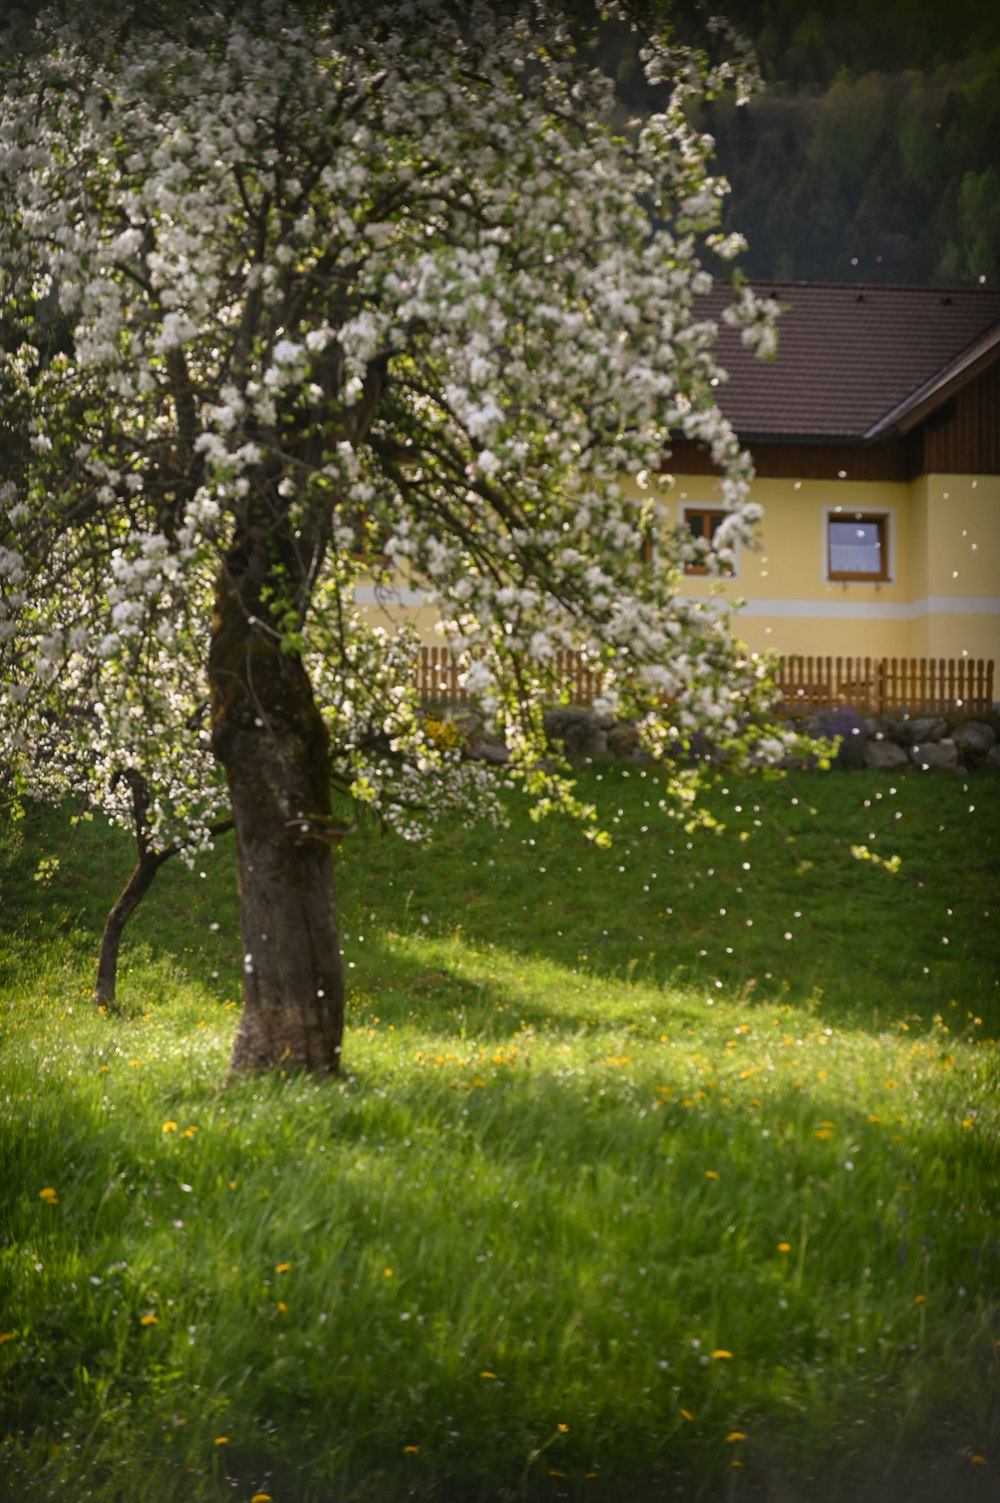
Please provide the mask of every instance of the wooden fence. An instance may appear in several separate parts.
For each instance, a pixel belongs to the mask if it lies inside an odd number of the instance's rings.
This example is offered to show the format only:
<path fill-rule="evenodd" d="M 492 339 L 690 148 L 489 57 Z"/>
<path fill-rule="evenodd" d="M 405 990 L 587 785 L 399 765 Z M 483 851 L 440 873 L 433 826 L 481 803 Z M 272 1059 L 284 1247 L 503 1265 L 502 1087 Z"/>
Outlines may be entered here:
<path fill-rule="evenodd" d="M 776 676 L 781 695 L 780 711 L 789 714 L 848 706 L 862 712 L 907 711 L 911 713 L 974 715 L 989 713 L 993 707 L 993 660 L 968 659 L 840 657 L 787 655 L 778 659 Z M 456 707 L 466 702 L 466 694 L 459 684 L 459 670 L 446 647 L 421 647 L 416 668 L 416 685 L 422 702 Z M 560 650 L 552 659 L 553 699 L 566 689 L 572 703 L 589 704 L 600 690 L 600 675 L 575 653 Z"/>
<path fill-rule="evenodd" d="M 907 711 L 911 713 L 975 715 L 991 712 L 993 705 L 993 661 L 980 659 L 819 657 L 794 655 L 780 658 L 777 676 L 785 711 L 791 713 L 816 709 L 850 707 L 863 712 Z"/>
<path fill-rule="evenodd" d="M 447 706 L 458 706 L 467 703 L 467 696 L 459 684 L 459 670 L 446 647 L 421 647 L 416 667 L 416 684 L 419 696 L 423 702 Z M 579 653 L 558 649 L 553 655 L 550 666 L 553 699 L 560 697 L 563 690 L 568 691 L 570 700 L 576 704 L 589 704 L 600 691 L 600 675 L 583 660 Z"/>

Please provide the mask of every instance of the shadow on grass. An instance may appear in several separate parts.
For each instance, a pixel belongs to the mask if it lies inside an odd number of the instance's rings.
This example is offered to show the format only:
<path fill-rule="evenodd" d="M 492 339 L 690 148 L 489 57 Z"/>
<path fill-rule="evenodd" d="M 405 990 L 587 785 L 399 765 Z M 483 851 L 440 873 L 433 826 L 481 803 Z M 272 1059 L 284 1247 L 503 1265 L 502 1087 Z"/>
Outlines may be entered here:
<path fill-rule="evenodd" d="M 554 1062 L 509 1068 L 480 1088 L 473 1072 L 360 1069 L 351 1081 L 243 1080 L 219 1094 L 192 1083 L 184 1107 L 203 1124 L 195 1140 L 166 1137 L 123 1068 L 99 1098 L 90 1079 L 49 1078 L 29 1129 L 5 1149 L 6 1234 L 54 1270 L 40 1295 L 6 1406 L 8 1427 L 59 1430 L 77 1403 L 100 1430 L 80 1369 L 105 1379 L 102 1414 L 120 1413 L 119 1445 L 147 1406 L 187 1407 L 187 1390 L 230 1397 L 241 1429 L 216 1466 L 248 1495 L 266 1473 L 277 1496 L 306 1500 L 489 1499 L 738 1499 L 985 1502 L 991 1492 L 963 1452 L 974 1438 L 996 1433 L 996 1387 L 989 1314 L 996 1311 L 997 1266 L 981 1205 L 984 1146 L 955 1130 L 894 1134 L 862 1113 L 786 1085 L 726 1102 L 724 1082 L 688 1105 L 667 1050 L 656 1081 L 635 1081 L 611 1064 L 582 1074 Z M 290 1318 L 278 1336 L 268 1279 L 285 1258 L 295 1266 Z M 142 1347 L 137 1324 L 154 1291 L 167 1345 Z M 727 1432 L 736 1424 L 753 1438 L 736 1485 L 728 1470 Z M 91 1474 L 99 1498 L 124 1497 L 106 1453 Z M 41 1167 L 61 1191 L 59 1212 L 37 1203 Z M 561 1451 L 538 1452 L 558 1420 L 569 1427 Z M 180 1331 L 208 1320 L 211 1342 L 188 1346 Z M 101 1281 L 120 1260 L 111 1321 Z M 403 1458 L 403 1442 L 419 1435 L 419 1461 Z M 68 1246 L 76 1290 L 58 1265 Z"/>
<path fill-rule="evenodd" d="M 363 831 L 345 848 L 339 870 L 348 954 L 356 931 L 365 933 L 365 956 L 384 926 L 409 934 L 457 934 L 480 952 L 491 946 L 595 977 L 701 991 L 703 995 L 817 1006 L 831 1024 L 880 1030 L 896 1019 L 923 1026 L 952 1001 L 983 1015 L 986 1033 L 1000 1033 L 1000 975 L 990 918 L 1000 900 L 1000 775 L 980 772 L 971 795 L 958 780 L 800 774 L 778 782 L 747 778 L 725 782 L 713 797 L 714 811 L 727 822 L 724 834 L 691 833 L 658 813 L 654 777 L 612 768 L 593 776 L 582 792 L 599 798 L 616 843 L 608 853 L 589 848 L 578 831 L 551 823 L 535 824 L 515 805 L 509 830 L 443 831 L 425 852 L 377 842 Z M 902 856 L 898 874 L 851 852 L 862 847 L 882 860 Z"/>
<path fill-rule="evenodd" d="M 794 774 L 778 782 L 748 777 L 720 782 L 709 800 L 726 832 L 688 834 L 659 810 L 661 783 L 652 771 L 611 767 L 583 774 L 580 792 L 597 800 L 616 843 L 608 853 L 590 847 L 577 828 L 551 821 L 534 824 L 514 801 L 508 830 L 446 828 L 420 849 L 364 826 L 341 848 L 336 871 L 348 981 L 358 1005 L 410 995 L 421 1004 L 445 1003 L 456 1015 L 480 1006 L 475 981 L 446 961 L 413 959 L 421 941 L 456 936 L 485 963 L 491 950 L 551 965 L 552 989 L 572 987 L 576 975 L 725 998 L 817 1009 L 831 1024 L 878 1031 L 898 1020 L 923 1028 L 954 1003 L 958 1021 L 969 1010 L 982 1017 L 983 1034 L 1000 1035 L 1000 973 L 991 918 L 1000 903 L 1000 774 L 977 772 L 971 794 L 957 779 L 871 774 Z M 9 936 L 0 954 L 0 985 L 11 986 L 49 965 L 89 982 L 105 912 L 131 869 L 129 839 L 97 820 L 69 828 L 66 812 L 31 810 L 20 843 L 0 846 L 0 919 Z M 231 838 L 189 872 L 177 861 L 165 868 L 129 928 L 123 944 L 120 999 L 128 1007 L 131 980 L 154 960 L 185 976 L 206 998 L 229 1002 L 239 996 L 241 980 L 235 869 Z M 899 852 L 904 863 L 898 875 L 850 853 L 859 843 L 884 859 Z M 40 862 L 49 862 L 47 881 L 34 881 Z"/>

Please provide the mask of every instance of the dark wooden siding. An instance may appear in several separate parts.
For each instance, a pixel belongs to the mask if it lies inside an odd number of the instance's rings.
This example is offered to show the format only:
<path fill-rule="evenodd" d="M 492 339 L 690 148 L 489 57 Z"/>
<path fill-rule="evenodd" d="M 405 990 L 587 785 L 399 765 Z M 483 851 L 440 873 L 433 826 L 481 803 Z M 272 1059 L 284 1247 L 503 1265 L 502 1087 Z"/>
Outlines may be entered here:
<path fill-rule="evenodd" d="M 850 481 L 906 481 L 919 471 L 917 460 L 919 448 L 912 439 L 891 439 L 875 445 L 816 443 L 747 441 L 758 476 L 765 478 L 837 480 L 843 471 Z M 678 474 L 709 475 L 717 473 L 706 450 L 690 441 L 676 441 L 669 467 Z"/>
<path fill-rule="evenodd" d="M 959 390 L 946 405 L 923 423 L 914 436 L 919 442 L 920 472 L 1000 474 L 1000 363 L 995 363 L 973 381 Z"/>

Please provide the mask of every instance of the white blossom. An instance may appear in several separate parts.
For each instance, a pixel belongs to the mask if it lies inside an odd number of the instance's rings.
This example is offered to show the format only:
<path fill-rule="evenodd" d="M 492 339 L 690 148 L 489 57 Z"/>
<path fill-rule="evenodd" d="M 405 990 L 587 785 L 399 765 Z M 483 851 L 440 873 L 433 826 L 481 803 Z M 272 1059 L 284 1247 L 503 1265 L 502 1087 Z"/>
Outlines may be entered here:
<path fill-rule="evenodd" d="M 35 50 L 5 77 L 0 110 L 0 307 L 54 290 L 70 347 L 39 372 L 37 349 L 1 354 L 5 379 L 30 416 L 22 473 L 0 489 L 0 745 L 41 793 L 79 786 L 122 821 L 130 813 L 116 770 L 141 766 L 153 789 L 156 838 L 203 850 L 227 797 L 207 734 L 208 660 L 219 584 L 238 575 L 255 524 L 268 519 L 254 637 L 303 662 L 330 734 L 338 777 L 405 835 L 421 832 L 416 804 L 435 814 L 464 800 L 497 815 L 488 771 L 433 742 L 412 686 L 415 637 L 407 627 L 383 633 L 354 604 L 359 584 L 381 597 L 401 588 L 441 602 L 441 634 L 458 658 L 464 692 L 497 716 L 518 776 L 535 768 L 554 799 L 569 798 L 534 730 L 555 651 L 578 650 L 605 676 L 599 709 L 634 716 L 657 753 L 705 722 L 735 736 L 759 686 L 756 671 L 731 637 L 725 605 L 695 606 L 677 597 L 677 566 L 690 544 L 658 536 L 659 572 L 642 563 L 639 544 L 667 472 L 673 431 L 707 445 L 729 515 L 715 558 L 750 542 L 760 508 L 748 499 L 752 468 L 717 405 L 716 329 L 698 305 L 712 284 L 702 249 L 729 258 L 742 243 L 719 229 L 724 184 L 708 172 L 709 140 L 690 125 L 699 91 L 727 85 L 726 68 L 704 77 L 697 52 L 651 37 L 644 59 L 658 108 L 639 133 L 614 130 L 616 84 L 572 45 L 574 28 L 557 6 L 501 14 L 481 0 L 455 10 L 429 1 L 324 10 L 322 24 L 305 27 L 290 0 L 269 0 L 260 14 L 202 6 L 170 43 L 140 27 L 117 40 L 45 17 Z M 760 354 L 773 353 L 775 308 L 741 287 L 725 317 Z M 621 481 L 641 472 L 649 479 L 642 512 Z M 743 70 L 727 70 L 739 93 L 750 86 Z"/>

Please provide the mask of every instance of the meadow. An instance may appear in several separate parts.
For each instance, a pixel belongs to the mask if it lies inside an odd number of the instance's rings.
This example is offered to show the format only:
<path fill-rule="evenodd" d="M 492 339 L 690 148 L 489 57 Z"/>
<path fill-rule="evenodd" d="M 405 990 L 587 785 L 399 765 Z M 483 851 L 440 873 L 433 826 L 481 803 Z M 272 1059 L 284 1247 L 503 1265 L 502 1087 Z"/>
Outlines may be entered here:
<path fill-rule="evenodd" d="M 1000 774 L 839 773 L 721 778 L 707 798 L 723 829 L 689 832 L 665 814 L 658 771 L 610 764 L 581 774 L 614 840 L 601 852 L 564 823 L 532 823 L 514 801 L 507 829 L 450 825 L 420 848 L 362 826 L 340 848 L 337 873 L 350 993 L 343 1075 L 333 1083 L 291 1076 L 225 1082 L 241 977 L 233 855 L 227 840 L 193 871 L 168 864 L 125 935 L 116 1015 L 99 1016 L 89 1001 L 100 923 L 131 862 L 127 839 L 98 820 L 33 807 L 0 828 L 0 1498 L 105 1503 L 478 1503 L 539 1499 L 807 1503 L 986 1503 L 1000 1495 L 1000 1067 Z"/>

